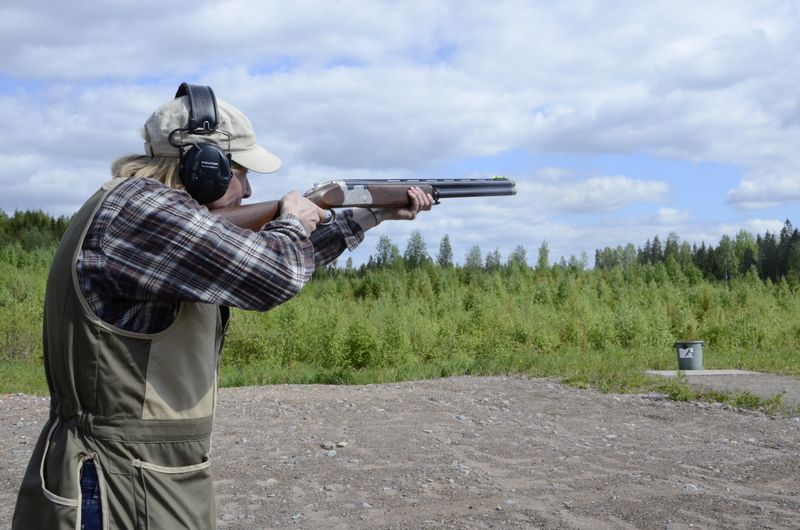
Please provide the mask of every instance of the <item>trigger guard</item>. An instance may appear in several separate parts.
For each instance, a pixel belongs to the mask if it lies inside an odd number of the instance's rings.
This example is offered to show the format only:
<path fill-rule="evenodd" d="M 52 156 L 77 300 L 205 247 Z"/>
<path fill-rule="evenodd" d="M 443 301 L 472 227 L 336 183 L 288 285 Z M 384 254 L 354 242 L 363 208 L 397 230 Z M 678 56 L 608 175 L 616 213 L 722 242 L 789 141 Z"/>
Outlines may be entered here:
<path fill-rule="evenodd" d="M 317 226 L 327 226 L 333 224 L 337 217 L 335 210 L 328 210 L 329 214 L 330 214 L 328 218 L 324 221 L 320 221 Z"/>

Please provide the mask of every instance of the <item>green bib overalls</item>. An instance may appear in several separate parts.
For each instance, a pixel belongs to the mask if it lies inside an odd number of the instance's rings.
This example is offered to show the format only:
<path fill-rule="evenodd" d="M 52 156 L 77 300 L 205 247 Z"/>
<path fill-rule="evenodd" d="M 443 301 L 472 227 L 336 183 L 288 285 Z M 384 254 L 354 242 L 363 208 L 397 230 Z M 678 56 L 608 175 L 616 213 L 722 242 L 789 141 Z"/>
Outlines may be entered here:
<path fill-rule="evenodd" d="M 83 239 L 98 206 L 116 182 L 111 180 L 86 203 L 73 220 L 56 253 L 47 284 L 44 317 L 44 363 L 51 396 L 50 415 L 37 442 L 18 497 L 13 520 L 13 530 L 45 529 L 50 530 L 80 529 L 80 494 L 79 480 L 82 466 L 88 460 L 94 460 L 99 478 L 104 529 L 206 529 L 215 527 L 215 513 L 209 454 L 219 357 L 228 311 L 211 304 L 183 303 L 172 326 L 156 334 L 129 333 L 101 321 L 90 310 L 77 282 L 76 261 Z"/>

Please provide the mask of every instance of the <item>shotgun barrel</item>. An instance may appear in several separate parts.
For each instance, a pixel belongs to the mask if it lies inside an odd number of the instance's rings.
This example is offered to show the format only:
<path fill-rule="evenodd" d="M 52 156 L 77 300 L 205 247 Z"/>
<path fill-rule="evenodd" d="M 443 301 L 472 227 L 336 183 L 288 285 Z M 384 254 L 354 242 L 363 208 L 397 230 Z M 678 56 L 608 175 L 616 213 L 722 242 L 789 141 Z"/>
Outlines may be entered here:
<path fill-rule="evenodd" d="M 334 182 L 344 186 L 350 192 L 372 190 L 382 187 L 400 187 L 417 186 L 425 191 L 430 192 L 435 201 L 446 198 L 516 195 L 515 181 L 502 177 L 494 177 L 483 179 L 470 179 L 466 178 L 458 179 L 346 179 Z M 313 189 L 308 193 L 313 193 Z"/>

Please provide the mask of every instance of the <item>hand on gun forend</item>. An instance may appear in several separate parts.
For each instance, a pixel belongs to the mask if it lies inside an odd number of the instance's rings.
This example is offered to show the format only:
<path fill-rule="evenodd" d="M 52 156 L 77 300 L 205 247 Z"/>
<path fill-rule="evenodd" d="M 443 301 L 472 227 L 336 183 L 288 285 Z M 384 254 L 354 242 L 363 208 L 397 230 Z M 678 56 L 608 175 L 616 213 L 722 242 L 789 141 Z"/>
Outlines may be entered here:
<path fill-rule="evenodd" d="M 283 196 L 280 202 L 280 210 L 281 214 L 289 214 L 293 215 L 299 219 L 306 231 L 308 236 L 312 233 L 320 222 L 328 218 L 328 213 L 323 209 L 318 206 L 296 191 L 292 191 Z"/>
<path fill-rule="evenodd" d="M 375 208 L 379 211 L 380 220 L 412 220 L 416 219 L 417 215 L 420 211 L 424 211 L 431 210 L 434 201 L 431 195 L 423 192 L 420 188 L 414 186 L 409 189 L 408 193 L 411 203 L 408 207 L 396 208 Z"/>

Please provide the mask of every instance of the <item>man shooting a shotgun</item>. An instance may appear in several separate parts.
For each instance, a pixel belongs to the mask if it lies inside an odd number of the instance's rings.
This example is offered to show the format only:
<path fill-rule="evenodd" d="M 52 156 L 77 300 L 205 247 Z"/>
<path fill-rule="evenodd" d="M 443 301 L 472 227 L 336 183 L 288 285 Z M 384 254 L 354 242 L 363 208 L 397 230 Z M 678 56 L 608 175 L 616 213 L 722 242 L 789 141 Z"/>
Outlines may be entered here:
<path fill-rule="evenodd" d="M 238 225 L 218 212 L 233 216 L 251 192 L 247 172 L 272 173 L 281 166 L 278 158 L 258 145 L 250 122 L 238 109 L 216 99 L 209 87 L 182 84 L 175 98 L 151 114 L 144 126 L 145 154 L 121 157 L 112 166 L 112 177 L 76 213 L 56 252 L 48 278 L 44 314 L 44 365 L 51 397 L 50 414 L 35 447 L 19 492 L 12 529 L 213 528 L 216 524 L 209 452 L 220 355 L 230 307 L 266 311 L 292 298 L 308 282 L 316 266 L 324 265 L 363 241 L 364 233 L 382 220 L 411 219 L 432 206 L 434 193 L 422 186 L 405 184 L 400 203 L 370 202 L 369 206 L 340 210 L 333 220 L 328 211 L 297 192 L 286 193 L 268 218 L 246 215 Z"/>
<path fill-rule="evenodd" d="M 122 157 L 112 165 L 112 178 L 77 213 L 57 250 L 48 281 L 45 306 L 45 368 L 51 395 L 51 414 L 38 442 L 20 491 L 13 522 L 14 529 L 48 528 L 213 528 L 215 521 L 209 454 L 219 355 L 230 306 L 261 311 L 275 307 L 298 293 L 317 266 L 328 264 L 347 248 L 354 249 L 377 221 L 376 214 L 384 219 L 414 219 L 419 211 L 431 209 L 432 198 L 415 187 L 408 190 L 406 206 L 371 211 L 363 207 L 346 210 L 327 226 L 317 226 L 329 214 L 295 191 L 281 198 L 279 216 L 256 231 L 240 228 L 213 213 L 220 208 L 237 206 L 252 194 L 247 172 L 270 173 L 280 168 L 280 160 L 258 145 L 250 121 L 237 109 L 216 99 L 208 87 L 181 85 L 176 97 L 149 116 L 143 131 L 146 154 Z"/>

